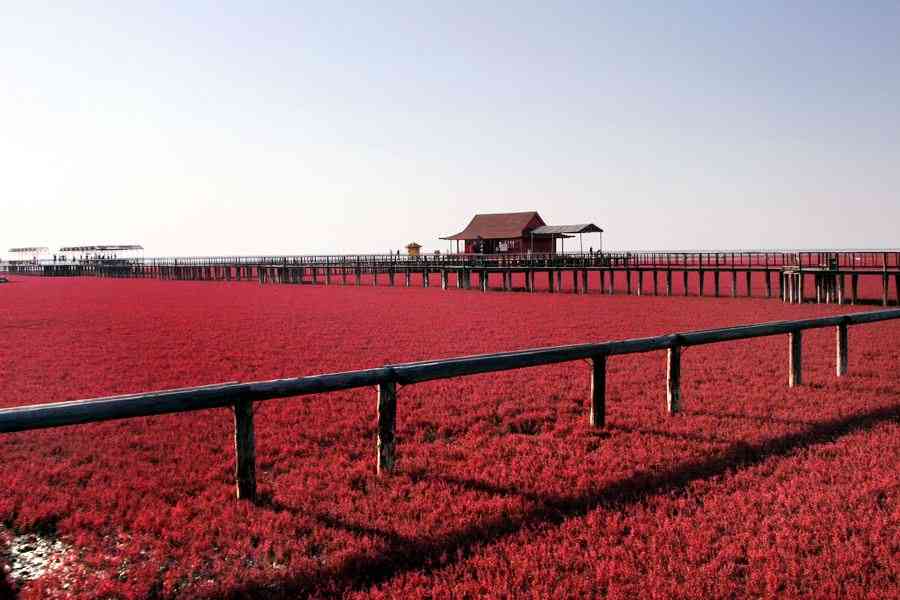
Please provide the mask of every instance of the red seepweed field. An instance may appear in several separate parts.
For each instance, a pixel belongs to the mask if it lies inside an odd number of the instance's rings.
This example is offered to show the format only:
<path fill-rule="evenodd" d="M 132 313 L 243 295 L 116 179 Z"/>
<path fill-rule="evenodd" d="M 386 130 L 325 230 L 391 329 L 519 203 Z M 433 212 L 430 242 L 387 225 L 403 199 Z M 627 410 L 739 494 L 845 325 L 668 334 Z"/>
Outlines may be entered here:
<path fill-rule="evenodd" d="M 375 390 L 360 390 L 266 402 L 256 405 L 257 474 L 261 498 L 256 505 L 234 499 L 233 417 L 227 409 L 0 435 L 0 543 L 29 532 L 65 543 L 64 563 L 36 579 L 17 582 L 23 597 L 145 598 L 296 597 L 717 597 L 900 597 L 900 321 L 850 328 L 850 376 L 834 377 L 834 331 L 818 330 L 804 333 L 804 387 L 787 389 L 787 337 L 764 338 L 687 349 L 682 357 L 682 415 L 665 415 L 665 353 L 612 357 L 608 364 L 606 429 L 595 432 L 587 424 L 589 365 L 579 362 L 419 384 L 398 389 L 398 471 L 389 477 L 375 475 Z M 15 277 L 0 290 L 0 407 L 238 380 L 245 381 L 347 370 L 421 359 L 661 334 L 687 330 L 846 312 L 874 307 L 781 304 L 778 300 L 502 293 L 431 289 L 305 286 Z"/>

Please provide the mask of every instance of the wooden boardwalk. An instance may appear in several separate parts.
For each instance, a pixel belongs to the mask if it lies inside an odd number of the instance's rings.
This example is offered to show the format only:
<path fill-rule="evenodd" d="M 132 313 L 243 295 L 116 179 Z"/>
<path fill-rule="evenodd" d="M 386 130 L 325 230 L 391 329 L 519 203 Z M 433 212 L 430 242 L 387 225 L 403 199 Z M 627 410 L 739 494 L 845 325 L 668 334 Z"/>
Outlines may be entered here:
<path fill-rule="evenodd" d="M 413 257 L 397 255 L 318 255 L 290 256 L 178 257 L 62 262 L 53 261 L 0 263 L 0 272 L 46 276 L 88 276 L 200 281 L 253 281 L 264 284 L 413 286 L 440 285 L 442 289 L 563 292 L 670 296 L 676 293 L 674 283 L 679 283 L 682 295 L 738 297 L 739 283 L 743 281 L 743 296 L 752 296 L 754 275 L 764 281 L 757 295 L 793 303 L 800 302 L 858 303 L 860 278 L 879 280 L 882 306 L 891 303 L 889 282 L 894 281 L 894 302 L 900 303 L 900 250 L 857 252 L 642 252 L 499 255 L 450 254 Z"/>

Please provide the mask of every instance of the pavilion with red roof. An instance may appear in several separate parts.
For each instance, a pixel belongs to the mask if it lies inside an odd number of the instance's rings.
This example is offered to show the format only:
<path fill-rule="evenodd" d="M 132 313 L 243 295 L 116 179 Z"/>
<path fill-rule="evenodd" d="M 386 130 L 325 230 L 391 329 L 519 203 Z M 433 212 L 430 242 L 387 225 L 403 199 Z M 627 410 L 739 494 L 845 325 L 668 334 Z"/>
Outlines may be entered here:
<path fill-rule="evenodd" d="M 602 229 L 592 223 L 550 226 L 546 224 L 536 211 L 527 212 L 476 214 L 463 231 L 454 235 L 440 238 L 457 242 L 457 252 L 461 251 L 458 242 L 463 241 L 463 252 L 484 254 L 503 253 L 556 253 L 556 239 L 566 239 L 585 233 L 603 233 Z"/>

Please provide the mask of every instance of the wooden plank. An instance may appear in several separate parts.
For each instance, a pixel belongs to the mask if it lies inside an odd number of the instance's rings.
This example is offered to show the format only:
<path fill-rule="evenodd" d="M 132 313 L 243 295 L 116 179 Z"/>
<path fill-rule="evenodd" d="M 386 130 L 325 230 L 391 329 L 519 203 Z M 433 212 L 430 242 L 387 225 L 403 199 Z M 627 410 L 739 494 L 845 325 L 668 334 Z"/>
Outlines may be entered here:
<path fill-rule="evenodd" d="M 681 411 L 681 392 L 680 388 L 681 374 L 681 347 L 676 344 L 667 349 L 667 410 L 670 415 L 677 414 Z"/>
<path fill-rule="evenodd" d="M 256 467 L 255 438 L 253 418 L 253 402 L 244 398 L 238 398 L 233 405 L 235 425 L 235 469 L 237 498 L 252 501 L 256 499 Z"/>
<path fill-rule="evenodd" d="M 378 474 L 393 471 L 395 463 L 395 436 L 396 414 L 396 383 L 390 381 L 378 385 L 377 408 L 377 462 L 376 469 Z"/>
<path fill-rule="evenodd" d="M 592 373 L 590 390 L 591 396 L 590 404 L 589 423 L 591 427 L 600 428 L 605 427 L 605 401 L 606 379 L 606 367 L 607 357 L 603 354 L 599 354 L 592 357 Z"/>
<path fill-rule="evenodd" d="M 848 327 L 846 323 L 841 323 L 836 328 L 836 375 L 839 377 L 846 376 L 848 369 Z"/>
<path fill-rule="evenodd" d="M 802 331 L 797 330 L 789 334 L 789 379 L 788 383 L 789 387 L 793 387 L 802 385 Z"/>

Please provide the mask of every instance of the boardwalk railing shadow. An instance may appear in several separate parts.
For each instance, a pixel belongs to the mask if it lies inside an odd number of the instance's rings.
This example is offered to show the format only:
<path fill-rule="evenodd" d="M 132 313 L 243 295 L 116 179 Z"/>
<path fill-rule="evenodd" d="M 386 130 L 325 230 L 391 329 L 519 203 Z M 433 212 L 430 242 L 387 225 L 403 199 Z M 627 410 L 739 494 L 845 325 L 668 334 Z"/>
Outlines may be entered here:
<path fill-rule="evenodd" d="M 665 471 L 640 473 L 604 486 L 592 492 L 576 497 L 550 496 L 473 479 L 430 476 L 463 489 L 498 495 L 524 497 L 536 505 L 519 517 L 501 516 L 474 523 L 468 527 L 437 537 L 408 538 L 384 531 L 346 522 L 332 516 L 321 517 L 324 524 L 346 531 L 380 537 L 388 548 L 378 556 L 364 555 L 352 556 L 335 568 L 322 570 L 302 576 L 249 582 L 226 593 L 228 597 L 253 598 L 296 598 L 313 593 L 336 597 L 384 583 L 399 575 L 415 571 L 429 572 L 464 560 L 481 549 L 526 529 L 538 526 L 558 526 L 570 519 L 581 517 L 596 509 L 620 510 L 649 498 L 685 489 L 692 483 L 721 476 L 760 464 L 769 459 L 786 456 L 798 450 L 828 442 L 853 433 L 869 430 L 881 423 L 900 420 L 900 403 L 856 415 L 803 425 L 803 430 L 755 443 L 736 442 L 715 455 L 702 459 L 683 462 Z"/>

